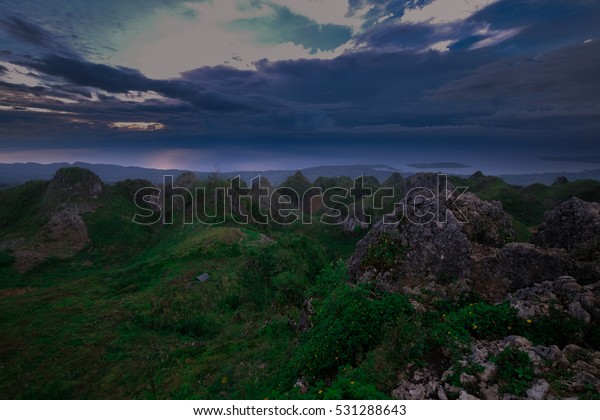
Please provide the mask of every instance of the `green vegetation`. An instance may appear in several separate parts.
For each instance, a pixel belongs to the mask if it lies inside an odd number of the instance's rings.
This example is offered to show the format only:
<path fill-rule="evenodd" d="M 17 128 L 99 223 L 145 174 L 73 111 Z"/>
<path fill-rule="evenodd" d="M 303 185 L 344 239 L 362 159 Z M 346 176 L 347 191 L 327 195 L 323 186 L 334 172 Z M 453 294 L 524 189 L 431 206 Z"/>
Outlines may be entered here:
<path fill-rule="evenodd" d="M 501 392 L 508 393 L 518 396 L 523 396 L 534 378 L 533 365 L 528 354 L 524 352 L 511 347 L 507 347 L 494 360 L 497 366 L 496 377 L 501 386 Z"/>
<path fill-rule="evenodd" d="M 26 273 L 16 272 L 13 245 L 43 225 L 42 202 L 49 183 L 35 182 L 0 191 L 0 214 L 0 241 L 6 245 L 0 252 L 0 365 L 2 369 L 0 395 L 4 398 L 177 398 L 250 399 L 277 398 L 371 399 L 388 398 L 397 383 L 398 372 L 424 367 L 440 373 L 458 363 L 476 339 L 498 340 L 512 334 L 523 335 L 537 344 L 565 344 L 580 336 L 580 345 L 600 348 L 599 327 L 579 325 L 560 314 L 521 321 L 507 304 L 493 305 L 469 295 L 447 300 L 425 295 L 417 312 L 407 296 L 382 290 L 373 284 L 350 284 L 345 262 L 365 232 L 345 233 L 333 226 L 295 224 L 289 227 L 250 225 L 242 227 L 229 220 L 217 227 L 181 225 L 182 208 L 172 226 L 143 226 L 131 223 L 136 207 L 132 197 L 145 181 L 127 181 L 106 187 L 94 209 L 83 216 L 91 242 L 73 258 L 48 260 Z M 520 195 L 528 195 L 535 208 L 547 198 L 561 195 L 563 186 L 521 190 L 490 180 L 476 191 L 483 196 L 502 198 L 524 230 L 538 222 L 538 209 L 520 208 Z M 497 380 L 506 392 L 522 395 L 533 378 L 530 362 L 519 351 L 506 349 L 497 357 Z M 387 270 L 406 254 L 406 249 L 394 234 L 385 234 L 369 248 L 366 263 L 380 270 Z M 471 365 L 456 370 L 455 383 L 463 372 L 475 375 L 482 367 Z M 211 178 L 203 183 L 216 189 L 220 181 Z M 203 272 L 211 276 L 205 283 L 195 279 Z M 511 193 L 516 197 L 515 206 L 510 206 Z M 581 191 L 594 191 L 582 183 Z"/>

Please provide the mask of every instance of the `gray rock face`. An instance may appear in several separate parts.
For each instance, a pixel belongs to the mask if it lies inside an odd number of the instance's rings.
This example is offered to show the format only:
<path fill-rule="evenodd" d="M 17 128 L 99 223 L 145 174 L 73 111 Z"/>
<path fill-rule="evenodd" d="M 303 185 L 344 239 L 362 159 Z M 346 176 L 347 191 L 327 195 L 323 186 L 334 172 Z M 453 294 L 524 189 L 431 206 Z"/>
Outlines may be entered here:
<path fill-rule="evenodd" d="M 92 172 L 86 169 L 75 167 L 61 168 L 56 172 L 53 178 L 48 185 L 44 200 L 46 206 L 53 206 L 66 203 L 97 198 L 104 190 L 104 185 L 98 176 Z"/>
<path fill-rule="evenodd" d="M 434 174 L 419 174 L 409 178 L 406 182 L 406 188 L 409 192 L 387 221 L 396 221 L 395 225 L 381 221 L 376 223 L 368 234 L 358 244 L 356 252 L 349 262 L 350 273 L 357 280 L 363 279 L 378 280 L 393 284 L 453 280 L 467 278 L 471 275 L 471 265 L 472 243 L 484 246 L 499 247 L 514 239 L 515 234 L 510 217 L 503 211 L 500 203 L 483 201 L 469 192 L 446 201 L 454 189 L 453 185 L 438 185 L 438 177 Z M 397 246 L 397 258 L 391 258 L 387 265 L 383 263 L 372 255 L 393 250 L 381 250 L 391 238 Z"/>
<path fill-rule="evenodd" d="M 576 261 L 564 250 L 539 248 L 531 244 L 517 243 L 509 243 L 498 252 L 492 252 L 478 262 L 478 273 L 483 278 L 495 278 L 502 279 L 508 282 L 512 290 L 531 286 L 537 282 L 554 280 L 558 276 L 566 276 L 587 277 L 588 267 Z"/>
<path fill-rule="evenodd" d="M 406 188 L 410 190 L 392 215 L 374 225 L 369 233 L 359 242 L 355 253 L 348 262 L 350 275 L 356 281 L 375 281 L 391 290 L 413 285 L 423 285 L 433 281 L 440 283 L 462 279 L 470 279 L 474 288 L 479 290 L 488 288 L 492 294 L 501 289 L 514 291 L 545 281 L 552 281 L 560 276 L 572 276 L 586 282 L 594 282 L 600 280 L 600 256 L 593 253 L 600 243 L 600 205 L 576 199 L 569 200 L 547 215 L 534 240 L 534 244 L 514 243 L 515 234 L 510 217 L 503 211 L 500 203 L 484 201 L 469 193 L 445 201 L 453 189 L 452 185 L 432 196 L 439 185 L 435 174 L 420 174 L 408 179 Z M 590 322 L 585 315 L 585 306 L 574 303 L 567 309 L 585 322 Z M 582 259 L 582 253 L 588 256 Z"/>
<path fill-rule="evenodd" d="M 572 253 L 577 254 L 590 260 L 597 260 L 600 255 L 600 204 L 587 202 L 574 197 L 561 204 L 553 210 L 545 214 L 543 222 L 532 239 L 533 243 L 539 246 L 558 248 L 563 248 Z"/>
<path fill-rule="evenodd" d="M 506 243 L 514 241 L 516 234 L 510 216 L 503 211 L 501 203 L 496 201 L 482 201 L 478 197 L 471 193 L 465 193 L 457 199 L 456 206 L 466 219 L 466 223 L 461 225 L 461 229 L 467 236 L 471 242 L 494 247 L 503 247 Z"/>
<path fill-rule="evenodd" d="M 354 279 L 368 278 L 395 282 L 399 280 L 418 281 L 469 277 L 469 258 L 471 251 L 470 239 L 461 231 L 461 224 L 451 211 L 446 213 L 446 207 L 435 198 L 427 198 L 416 192 L 402 199 L 402 204 L 388 221 L 395 220 L 396 224 L 387 224 L 382 221 L 378 222 L 358 244 L 356 254 L 349 260 L 349 270 Z M 447 213 L 447 219 L 441 223 L 437 219 L 437 215 Z"/>
<path fill-rule="evenodd" d="M 537 316 L 549 316 L 553 310 L 567 314 L 572 318 L 587 324 L 600 321 L 600 282 L 595 284 L 583 287 L 577 283 L 573 277 L 560 277 L 554 281 L 549 281 L 516 291 L 508 297 L 509 304 L 517 310 L 517 315 L 526 319 L 533 318 Z"/>
<path fill-rule="evenodd" d="M 428 369 L 424 368 L 415 371 L 411 379 L 400 379 L 397 388 L 392 391 L 392 397 L 402 400 L 444 399 L 447 399 L 443 390 L 440 388 L 439 383 L 435 378 L 436 375 Z"/>

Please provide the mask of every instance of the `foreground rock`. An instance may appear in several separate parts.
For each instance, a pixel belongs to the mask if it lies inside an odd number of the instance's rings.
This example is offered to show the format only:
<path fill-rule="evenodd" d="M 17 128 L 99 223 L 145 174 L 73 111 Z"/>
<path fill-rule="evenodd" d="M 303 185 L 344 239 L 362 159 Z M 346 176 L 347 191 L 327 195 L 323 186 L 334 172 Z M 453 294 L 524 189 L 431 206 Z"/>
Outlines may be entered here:
<path fill-rule="evenodd" d="M 553 281 L 545 281 L 530 287 L 519 290 L 509 296 L 508 301 L 517 311 L 519 316 L 525 319 L 529 319 L 539 316 L 549 316 L 555 313 L 568 314 L 571 318 L 586 324 L 594 322 L 600 322 L 600 282 L 585 286 L 580 285 L 573 277 L 565 276 Z"/>

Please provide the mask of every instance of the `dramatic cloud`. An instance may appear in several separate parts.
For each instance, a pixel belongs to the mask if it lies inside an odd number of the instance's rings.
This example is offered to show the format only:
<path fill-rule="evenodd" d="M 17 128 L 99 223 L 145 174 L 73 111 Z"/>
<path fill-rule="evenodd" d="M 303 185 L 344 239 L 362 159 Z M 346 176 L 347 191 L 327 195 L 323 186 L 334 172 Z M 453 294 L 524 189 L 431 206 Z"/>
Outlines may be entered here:
<path fill-rule="evenodd" d="M 269 6 L 273 9 L 273 14 L 252 18 L 244 18 L 233 21 L 230 25 L 232 29 L 253 32 L 257 41 L 261 43 L 275 45 L 289 42 L 306 47 L 313 55 L 319 51 L 332 51 L 348 42 L 352 35 L 351 29 L 345 26 L 332 24 L 320 24 L 302 15 L 293 13 L 286 7 L 274 5 Z"/>
<path fill-rule="evenodd" d="M 374 161 L 394 158 L 394 152 L 413 152 L 415 162 L 466 162 L 459 152 L 499 154 L 509 143 L 539 155 L 542 145 L 553 155 L 568 147 L 591 148 L 600 130 L 600 60 L 600 3 L 592 1 L 526 0 L 355 0 L 331 2 L 327 0 L 224 0 L 215 1 L 143 0 L 73 1 L 61 0 L 11 2 L 0 0 L 3 16 L 0 20 L 0 149 L 32 148 L 81 150 L 121 148 L 196 150 L 203 159 L 245 160 L 268 162 L 273 153 L 280 162 L 288 162 L 323 153 L 350 162 L 352 157 Z M 191 152 L 172 154 L 169 165 Z"/>

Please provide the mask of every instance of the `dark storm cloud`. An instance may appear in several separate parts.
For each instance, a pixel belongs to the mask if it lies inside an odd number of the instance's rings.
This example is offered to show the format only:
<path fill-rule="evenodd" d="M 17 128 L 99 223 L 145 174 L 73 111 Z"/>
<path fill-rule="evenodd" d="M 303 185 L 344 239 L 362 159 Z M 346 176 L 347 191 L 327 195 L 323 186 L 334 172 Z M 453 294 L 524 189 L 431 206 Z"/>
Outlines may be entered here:
<path fill-rule="evenodd" d="M 600 133 L 600 81 L 600 42 L 583 43 L 584 39 L 595 38 L 599 29 L 590 23 L 596 18 L 600 2 L 573 2 L 572 10 L 556 1 L 500 1 L 462 21 L 440 24 L 399 24 L 406 1 L 351 1 L 351 13 L 371 3 L 370 21 L 394 13 L 386 24 L 367 27 L 355 41 L 367 47 L 329 60 L 259 61 L 255 70 L 240 70 L 225 66 L 204 67 L 183 73 L 179 79 L 154 80 L 134 69 L 115 67 L 57 54 L 30 59 L 20 59 L 17 63 L 37 70 L 45 86 L 31 87 L 7 83 L 0 84 L 0 97 L 22 107 L 35 106 L 74 114 L 41 114 L 25 110 L 0 113 L 0 130 L 8 136 L 53 136 L 56 145 L 85 143 L 136 146 L 141 139 L 154 146 L 196 147 L 211 144 L 238 146 L 243 150 L 276 150 L 314 155 L 318 150 L 335 156 L 341 152 L 363 156 L 366 143 L 375 157 L 376 149 L 398 150 L 402 142 L 427 149 L 437 147 L 494 150 L 515 146 L 530 138 L 552 139 L 554 148 L 566 137 L 588 142 Z M 106 133 L 108 124 L 115 121 L 159 121 L 167 127 L 162 133 Z M 131 91 L 156 92 L 167 98 L 139 103 L 122 101 L 122 95 Z M 521 31 L 508 39 L 489 43 L 487 48 L 471 49 L 500 31 L 517 28 Z M 448 52 L 425 51 L 431 44 L 448 39 L 456 40 Z M 47 97 L 71 98 L 79 103 L 61 103 Z M 488 25 L 488 33 L 478 33 Z"/>
<path fill-rule="evenodd" d="M 35 45 L 42 46 L 49 46 L 50 42 L 49 40 L 54 37 L 49 32 L 31 23 L 25 21 L 13 16 L 0 20 L 0 26 L 6 31 L 16 38 L 23 40 Z"/>
<path fill-rule="evenodd" d="M 521 33 L 503 42 L 502 47 L 508 52 L 535 52 L 546 51 L 555 48 L 581 42 L 589 38 L 600 38 L 600 2 L 593 0 L 574 0 L 570 1 L 556 0 L 501 0 L 483 9 L 469 18 L 468 22 L 489 22 L 492 29 L 499 29 L 522 28 Z"/>
<path fill-rule="evenodd" d="M 235 111 L 241 109 L 248 108 L 249 104 L 244 104 L 235 99 L 215 92 L 211 92 L 198 85 L 193 85 L 184 81 L 176 80 L 157 80 L 148 78 L 137 70 L 121 67 L 116 67 L 53 55 L 27 64 L 37 70 L 51 76 L 60 77 L 75 85 L 91 87 L 114 93 L 126 93 L 130 91 L 139 91 L 144 92 L 153 91 L 174 99 L 178 99 L 192 104 L 196 107 L 216 111 Z"/>
<path fill-rule="evenodd" d="M 600 94 L 600 84 L 599 80 L 600 70 L 600 42 L 595 41 L 584 44 L 565 48 L 539 56 L 525 56 L 506 58 L 480 67 L 467 76 L 451 82 L 444 86 L 434 95 L 439 98 L 468 100 L 476 104 L 485 101 L 506 101 L 515 102 L 524 107 L 535 105 L 546 109 L 556 107 L 582 108 L 597 105 Z"/>

